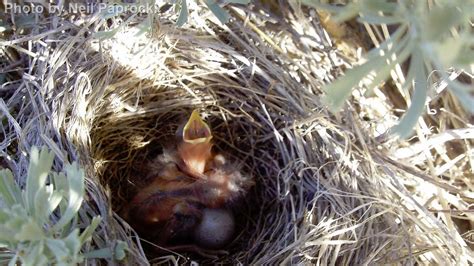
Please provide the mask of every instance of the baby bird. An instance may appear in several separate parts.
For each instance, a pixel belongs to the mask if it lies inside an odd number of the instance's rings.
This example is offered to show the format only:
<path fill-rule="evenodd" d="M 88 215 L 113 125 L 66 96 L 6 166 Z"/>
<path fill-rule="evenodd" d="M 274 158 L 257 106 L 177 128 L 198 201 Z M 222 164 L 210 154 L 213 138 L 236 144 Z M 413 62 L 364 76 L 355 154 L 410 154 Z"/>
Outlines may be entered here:
<path fill-rule="evenodd" d="M 209 209 L 220 209 L 228 207 L 242 197 L 254 183 L 252 179 L 243 175 L 220 154 L 212 152 L 212 134 L 210 128 L 201 118 L 197 110 L 194 110 L 189 119 L 182 129 L 178 131 L 178 145 L 173 149 L 165 152 L 157 157 L 149 166 L 150 173 L 148 184 L 138 191 L 132 200 L 124 209 L 122 215 L 138 233 L 160 244 L 167 244 L 178 241 L 190 239 L 198 230 L 202 230 L 201 222 L 205 213 L 205 221 L 209 220 L 208 217 L 217 217 L 216 229 L 227 228 L 231 227 L 219 225 L 219 218 L 224 223 L 229 223 L 229 215 L 224 211 L 213 212 Z M 206 224 L 204 228 L 208 231 L 214 231 Z M 229 239 L 216 235 L 215 239 Z M 217 243 L 216 247 L 224 243 Z M 230 232 L 223 232 L 224 235 Z M 198 243 L 202 242 L 197 239 Z"/>

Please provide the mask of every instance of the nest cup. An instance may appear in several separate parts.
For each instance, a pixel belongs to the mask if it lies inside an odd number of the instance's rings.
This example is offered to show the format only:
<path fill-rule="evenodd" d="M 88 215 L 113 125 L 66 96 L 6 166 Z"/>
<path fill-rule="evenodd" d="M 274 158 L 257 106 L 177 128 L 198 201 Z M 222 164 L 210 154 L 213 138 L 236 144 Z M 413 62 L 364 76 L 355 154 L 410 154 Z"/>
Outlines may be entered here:
<path fill-rule="evenodd" d="M 256 185 L 233 210 L 237 218 L 235 239 L 220 254 L 174 253 L 157 254 L 144 246 L 150 262 L 163 262 L 171 257 L 202 262 L 233 263 L 237 261 L 247 264 L 276 263 L 304 261 L 313 256 L 320 244 L 308 244 L 330 234 L 330 238 L 346 237 L 356 225 L 353 220 L 379 211 L 364 205 L 367 200 L 351 193 L 363 189 L 374 189 L 379 185 L 368 175 L 352 176 L 350 169 L 338 162 L 338 152 L 349 146 L 351 135 L 343 131 L 323 109 L 317 97 L 290 74 L 292 65 L 275 65 L 266 47 L 250 46 L 240 41 L 241 36 L 224 35 L 203 41 L 194 32 L 186 30 L 177 31 L 162 25 L 159 37 L 151 38 L 150 51 L 154 58 L 138 57 L 132 61 L 143 63 L 133 69 L 120 63 L 116 57 L 93 54 L 93 58 L 101 63 L 88 70 L 91 79 L 101 85 L 102 97 L 91 127 L 91 156 L 95 159 L 96 172 L 102 184 L 109 189 L 113 210 L 119 213 L 121 209 L 135 194 L 144 162 L 159 154 L 174 137 L 179 125 L 185 121 L 193 109 L 199 109 L 212 129 L 216 151 L 225 151 L 229 159 L 241 167 L 242 173 L 254 177 Z M 391 230 L 390 225 L 383 222 L 391 216 L 387 214 L 368 230 Z M 325 261 L 341 251 L 336 247 L 323 244 L 327 251 L 322 256 Z M 263 63 L 255 65 L 246 60 L 254 55 Z M 350 255 L 343 255 L 340 261 L 351 261 Z M 332 226 L 318 223 L 330 218 Z M 139 75 L 140 68 L 150 74 L 145 77 Z M 366 239 L 365 243 L 372 243 L 374 239 Z M 114 49 L 114 44 L 110 41 L 110 49 Z M 365 207 L 354 210 L 359 204 Z M 344 247 L 350 250 L 351 244 Z"/>
<path fill-rule="evenodd" d="M 256 186 L 244 196 L 240 203 L 231 205 L 236 219 L 236 232 L 234 241 L 224 248 L 225 252 L 217 254 L 218 261 L 231 262 L 229 254 L 238 255 L 241 261 L 249 260 L 248 253 L 258 245 L 248 246 L 249 243 L 255 243 L 255 236 L 263 234 L 257 230 L 272 230 L 273 226 L 262 227 L 263 219 L 267 216 L 277 215 L 275 201 L 277 197 L 277 179 L 279 172 L 278 164 L 282 163 L 281 155 L 270 128 L 266 127 L 253 113 L 258 110 L 258 101 L 253 103 L 245 96 L 249 90 L 233 78 L 233 83 L 228 85 L 221 83 L 192 90 L 202 99 L 212 99 L 207 101 L 213 103 L 208 105 L 203 104 L 192 106 L 181 104 L 186 98 L 192 100 L 182 88 L 153 87 L 139 93 L 140 87 L 133 86 L 123 89 L 132 90 L 131 94 L 140 94 L 141 99 L 137 107 L 144 110 L 151 109 L 146 103 L 160 107 L 159 111 L 145 111 L 146 115 L 136 117 L 129 116 L 121 121 L 119 113 L 110 113 L 111 117 L 103 116 L 95 120 L 92 135 L 92 147 L 97 147 L 92 156 L 102 165 L 98 168 L 101 183 L 110 188 L 113 210 L 120 214 L 122 207 L 128 203 L 136 192 L 136 187 L 143 184 L 146 173 L 144 169 L 147 163 L 158 155 L 174 141 L 178 128 L 187 118 L 194 108 L 198 108 L 206 115 L 205 119 L 211 127 L 213 134 L 214 149 L 218 152 L 224 152 L 228 161 L 239 167 L 244 175 L 252 176 L 256 182 Z M 256 106 L 247 110 L 238 108 L 241 101 Z M 205 259 L 202 254 L 185 253 L 193 260 Z M 144 250 L 152 250 L 148 254 L 149 259 L 160 258 L 149 246 Z M 105 109 L 113 108 L 103 105 Z"/>

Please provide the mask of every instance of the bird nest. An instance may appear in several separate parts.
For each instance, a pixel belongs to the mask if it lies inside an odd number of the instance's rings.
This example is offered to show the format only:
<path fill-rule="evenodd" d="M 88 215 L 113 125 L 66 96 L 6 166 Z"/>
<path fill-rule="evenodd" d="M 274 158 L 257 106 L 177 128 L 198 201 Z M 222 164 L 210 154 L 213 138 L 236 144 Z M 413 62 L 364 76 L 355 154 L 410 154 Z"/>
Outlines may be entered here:
<path fill-rule="evenodd" d="M 0 109 L 7 118 L 2 149 L 5 163 L 19 174 L 25 172 L 27 159 L 24 154 L 33 145 L 47 145 L 56 153 L 58 167 L 65 161 L 78 160 L 87 173 L 87 200 L 80 211 L 83 216 L 101 215 L 104 219 L 93 238 L 92 247 L 101 247 L 120 238 L 129 244 L 128 263 L 189 261 L 252 264 L 309 263 L 325 264 L 450 263 L 472 257 L 463 242 L 453 235 L 449 223 L 432 213 L 407 188 L 420 185 L 451 194 L 451 188 L 389 158 L 386 151 L 399 142 L 376 143 L 373 132 L 359 116 L 361 106 L 354 102 L 338 115 L 331 114 L 321 102 L 321 86 L 341 73 L 350 63 L 348 56 L 338 52 L 312 12 L 295 7 L 279 10 L 283 17 L 264 27 L 257 27 L 265 18 L 262 12 L 232 8 L 234 18 L 223 27 L 209 12 L 198 7 L 191 9 L 190 22 L 180 29 L 174 23 L 175 15 L 167 13 L 155 18 L 145 34 L 137 25 L 147 19 L 138 15 L 112 37 L 99 40 L 89 33 L 95 29 L 114 26 L 120 19 L 113 19 L 106 25 L 96 16 L 75 24 L 60 19 L 60 26 L 40 36 L 30 35 L 8 44 L 11 50 L 21 54 L 16 47 L 30 40 L 29 55 L 39 59 L 25 62 L 28 69 L 19 82 L 13 82 L 2 92 L 5 100 L 0 100 Z M 235 209 L 238 230 L 233 241 L 222 250 L 208 253 L 169 251 L 164 246 L 161 253 L 147 252 L 152 243 L 142 242 L 124 220 L 117 214 L 136 192 L 135 182 L 144 163 L 160 153 L 193 109 L 199 109 L 212 129 L 216 150 L 225 152 L 230 160 L 240 166 L 243 174 L 253 177 L 256 184 Z"/>

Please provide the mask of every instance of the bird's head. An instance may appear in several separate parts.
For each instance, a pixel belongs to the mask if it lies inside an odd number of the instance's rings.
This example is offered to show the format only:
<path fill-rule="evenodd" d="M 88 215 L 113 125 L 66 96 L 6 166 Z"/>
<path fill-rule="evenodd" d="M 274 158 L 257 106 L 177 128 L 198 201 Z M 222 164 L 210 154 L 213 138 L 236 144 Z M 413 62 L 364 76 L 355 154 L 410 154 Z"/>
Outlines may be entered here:
<path fill-rule="evenodd" d="M 200 175 L 204 173 L 207 161 L 211 158 L 212 138 L 212 133 L 209 126 L 201 118 L 198 111 L 194 110 L 184 126 L 180 135 L 180 143 L 178 146 L 178 155 L 182 160 L 187 171 Z"/>

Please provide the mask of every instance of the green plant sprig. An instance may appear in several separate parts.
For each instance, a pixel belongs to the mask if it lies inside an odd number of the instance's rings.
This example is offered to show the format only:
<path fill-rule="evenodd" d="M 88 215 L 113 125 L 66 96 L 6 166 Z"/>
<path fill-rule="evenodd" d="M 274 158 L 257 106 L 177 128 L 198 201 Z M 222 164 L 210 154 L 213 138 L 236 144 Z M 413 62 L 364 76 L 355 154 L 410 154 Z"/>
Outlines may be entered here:
<path fill-rule="evenodd" d="M 126 6 L 135 5 L 137 4 L 128 4 L 116 0 L 106 5 L 99 16 L 104 20 L 121 15 L 121 14 L 127 10 Z M 183 26 L 188 20 L 189 11 L 188 6 L 188 1 L 198 1 L 196 0 L 177 0 L 173 2 L 175 12 L 179 14 L 175 24 L 179 27 Z M 230 18 L 230 14 L 214 0 L 202 0 L 207 7 L 222 24 L 227 23 Z M 111 30 L 104 31 L 95 32 L 94 37 L 98 39 L 104 39 L 111 38 L 124 27 L 134 18 L 136 14 L 133 14 L 125 20 L 121 25 Z M 148 14 L 146 19 L 138 26 L 140 29 L 138 35 L 148 31 L 151 27 L 154 14 Z M 222 4 L 241 4 L 245 5 L 250 3 L 252 0 L 224 0 Z M 141 0 L 139 4 L 154 4 L 154 1 L 146 0 Z"/>
<path fill-rule="evenodd" d="M 474 5 L 473 1 L 451 0 L 427 1 L 423 0 L 400 0 L 396 2 L 389 0 L 367 0 L 351 1 L 344 6 L 335 6 L 316 0 L 301 0 L 303 4 L 318 8 L 322 8 L 334 13 L 334 22 L 342 22 L 357 17 L 358 22 L 376 25 L 395 25 L 399 28 L 381 45 L 367 53 L 366 61 L 350 69 L 341 77 L 322 88 L 326 93 L 324 101 L 334 113 L 338 111 L 351 94 L 352 90 L 359 85 L 362 80 L 367 81 L 369 91 L 390 77 L 390 72 L 398 65 L 408 61 L 409 69 L 402 88 L 407 91 L 413 89 L 411 103 L 407 111 L 398 124 L 390 131 L 404 138 L 408 137 L 423 113 L 429 93 L 429 88 L 432 84 L 428 76 L 435 71 L 439 74 L 441 79 L 445 80 L 452 92 L 469 112 L 474 113 L 474 98 L 471 94 L 474 88 L 448 78 L 448 71 L 456 70 L 468 73 L 474 69 L 474 53 L 472 49 L 474 42 L 474 37 L 470 22 L 474 16 Z"/>
<path fill-rule="evenodd" d="M 230 17 L 228 13 L 221 7 L 217 4 L 215 0 L 202 0 L 205 4 L 218 20 L 223 24 L 227 23 Z M 187 0 L 178 0 L 176 6 L 180 10 L 178 19 L 176 23 L 179 27 L 183 25 L 187 22 L 188 16 Z M 226 4 L 230 3 L 237 4 L 249 4 L 251 0 L 224 0 L 223 3 Z"/>
<path fill-rule="evenodd" d="M 81 249 L 85 243 L 91 241 L 93 233 L 98 226 L 101 220 L 100 216 L 93 217 L 89 225 L 84 228 L 79 228 L 77 215 L 84 199 L 85 190 L 84 173 L 75 163 L 64 165 L 64 172 L 55 173 L 51 171 L 54 158 L 54 154 L 45 148 L 40 149 L 33 147 L 30 154 L 30 161 L 26 181 L 25 190 L 21 190 L 15 181 L 12 172 L 7 169 L 0 170 L 0 248 L 10 251 L 1 255 L 0 260 L 8 260 L 10 265 L 14 265 L 19 262 L 23 265 L 75 265 L 83 262 L 85 258 L 98 258 L 123 259 L 127 246 L 125 242 L 119 241 L 115 249 L 107 249 L 92 251 L 82 254 Z"/>

